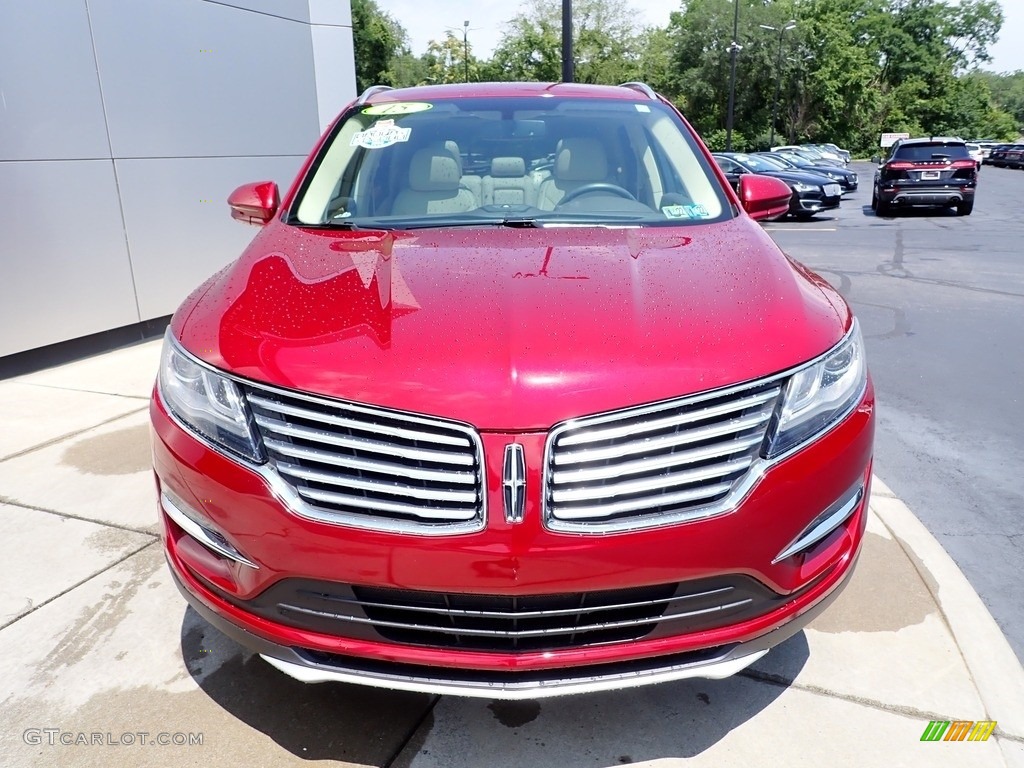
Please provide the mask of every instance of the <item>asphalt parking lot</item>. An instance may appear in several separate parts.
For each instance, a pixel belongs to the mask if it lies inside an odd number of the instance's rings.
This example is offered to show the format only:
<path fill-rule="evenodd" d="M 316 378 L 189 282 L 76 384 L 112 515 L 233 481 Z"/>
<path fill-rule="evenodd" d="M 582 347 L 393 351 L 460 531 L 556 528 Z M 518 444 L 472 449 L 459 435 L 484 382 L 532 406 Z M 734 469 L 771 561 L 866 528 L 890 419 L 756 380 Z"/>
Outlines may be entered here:
<path fill-rule="evenodd" d="M 915 517 L 883 483 L 875 483 L 865 548 L 851 584 L 828 613 L 738 677 L 722 681 L 691 680 L 620 692 L 515 703 L 398 693 L 337 684 L 300 685 L 205 625 L 176 592 L 160 553 L 148 444 L 147 401 L 159 349 L 153 341 L 0 383 L 0 553 L 5 576 L 0 583 L 0 703 L 4 716 L 0 766 L 189 766 L 270 765 L 439 766 L 609 766 L 626 764 L 718 766 L 780 764 L 979 766 L 1024 766 L 1024 671 L 974 590 Z M 807 224 L 770 224 L 774 236 L 810 248 L 842 231 L 883 225 L 908 230 L 907 222 L 880 222 L 857 208 L 870 195 L 863 188 L 835 217 Z M 921 743 L 921 735 L 930 720 L 997 720 L 996 736 L 983 743 Z M 869 336 L 886 333 L 877 316 L 864 315 Z"/>
<path fill-rule="evenodd" d="M 1024 433 L 1024 402 L 1019 384 L 1024 378 L 1020 320 L 1024 315 L 1024 222 L 1020 215 L 1024 172 L 987 166 L 981 170 L 975 210 L 970 217 L 958 217 L 950 211 L 922 209 L 880 220 L 870 211 L 872 164 L 855 162 L 862 186 L 837 211 L 807 223 L 780 222 L 766 225 L 775 240 L 792 255 L 823 275 L 841 290 L 861 320 L 879 403 L 875 470 L 916 513 L 958 563 L 995 616 L 1019 658 L 1024 659 Z"/>

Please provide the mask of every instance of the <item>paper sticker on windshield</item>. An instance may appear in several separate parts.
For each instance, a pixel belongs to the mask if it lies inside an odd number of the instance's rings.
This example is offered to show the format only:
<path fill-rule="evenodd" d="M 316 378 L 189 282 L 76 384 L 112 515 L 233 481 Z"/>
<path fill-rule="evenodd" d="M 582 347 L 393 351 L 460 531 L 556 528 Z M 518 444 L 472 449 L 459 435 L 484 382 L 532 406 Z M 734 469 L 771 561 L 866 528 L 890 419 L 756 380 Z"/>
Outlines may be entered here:
<path fill-rule="evenodd" d="M 402 115 L 425 111 L 433 108 L 432 103 L 418 102 L 397 102 L 370 106 L 362 110 L 362 114 L 378 116 Z"/>
<path fill-rule="evenodd" d="M 411 128 L 401 128 L 396 125 L 393 119 L 379 121 L 366 130 L 355 133 L 350 142 L 350 146 L 358 146 L 368 149 L 384 148 L 400 142 L 407 142 L 411 135 Z"/>
<path fill-rule="evenodd" d="M 710 214 L 706 207 L 698 204 L 692 205 L 677 205 L 663 206 L 661 210 L 666 217 L 672 219 L 698 219 L 709 218 Z"/>

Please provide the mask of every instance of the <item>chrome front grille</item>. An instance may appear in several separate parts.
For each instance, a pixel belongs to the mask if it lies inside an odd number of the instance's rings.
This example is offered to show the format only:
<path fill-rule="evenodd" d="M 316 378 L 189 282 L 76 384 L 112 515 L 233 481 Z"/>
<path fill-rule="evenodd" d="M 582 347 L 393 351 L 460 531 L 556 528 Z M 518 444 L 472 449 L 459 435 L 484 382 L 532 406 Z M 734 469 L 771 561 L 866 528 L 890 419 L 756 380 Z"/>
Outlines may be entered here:
<path fill-rule="evenodd" d="M 432 647 L 501 652 L 553 650 L 696 632 L 740 622 L 771 611 L 783 598 L 750 577 L 734 574 L 678 583 L 600 591 L 517 596 L 450 593 L 350 585 L 299 579 L 282 580 L 243 607 L 270 620 L 328 635 Z"/>
<path fill-rule="evenodd" d="M 311 518 L 382 530 L 451 533 L 479 530 L 484 522 L 482 450 L 477 432 L 459 423 L 248 385 L 243 388 L 272 468 L 300 501 L 296 511 Z"/>
<path fill-rule="evenodd" d="M 579 532 L 605 532 L 674 523 L 715 514 L 748 474 L 757 457 L 781 390 L 781 382 L 777 382 L 721 393 L 708 393 L 690 398 L 573 420 L 552 429 L 547 442 L 544 499 L 546 522 L 552 529 Z"/>

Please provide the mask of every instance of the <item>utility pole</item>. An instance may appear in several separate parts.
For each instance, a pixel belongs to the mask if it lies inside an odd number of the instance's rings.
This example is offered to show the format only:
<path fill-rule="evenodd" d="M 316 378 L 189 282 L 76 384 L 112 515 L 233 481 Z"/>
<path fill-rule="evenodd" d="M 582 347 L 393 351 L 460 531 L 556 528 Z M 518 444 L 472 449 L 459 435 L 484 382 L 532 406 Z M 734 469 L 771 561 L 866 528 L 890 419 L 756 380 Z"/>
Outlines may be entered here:
<path fill-rule="evenodd" d="M 563 82 L 570 83 L 574 81 L 573 38 L 572 13 L 572 5 L 571 0 L 562 0 L 562 78 Z"/>
<path fill-rule="evenodd" d="M 783 41 L 784 33 L 796 27 L 796 21 L 792 19 L 779 29 L 769 25 L 758 25 L 763 29 L 779 32 L 779 38 L 776 73 L 777 77 L 775 90 L 772 107 L 772 116 L 771 120 L 769 148 L 773 145 L 776 131 L 777 109 L 780 94 L 782 74 L 782 63 Z"/>
<path fill-rule="evenodd" d="M 733 0 L 734 8 L 734 17 L 732 41 L 729 47 L 730 57 L 730 79 L 726 129 L 727 133 L 726 140 L 726 152 L 732 152 L 732 135 L 734 119 L 736 70 L 738 52 L 743 48 L 738 43 L 738 21 L 740 0 Z"/>

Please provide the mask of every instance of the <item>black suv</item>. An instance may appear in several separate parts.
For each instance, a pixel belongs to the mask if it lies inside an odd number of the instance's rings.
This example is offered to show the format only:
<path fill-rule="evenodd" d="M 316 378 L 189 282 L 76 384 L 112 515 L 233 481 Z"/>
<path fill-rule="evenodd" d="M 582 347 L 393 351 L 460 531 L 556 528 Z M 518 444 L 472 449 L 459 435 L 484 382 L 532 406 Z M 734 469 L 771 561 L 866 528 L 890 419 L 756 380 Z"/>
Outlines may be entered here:
<path fill-rule="evenodd" d="M 976 162 L 969 154 L 964 141 L 956 138 L 934 137 L 903 140 L 893 146 L 889 155 L 875 171 L 871 208 L 880 216 L 890 215 L 894 208 L 915 206 L 954 207 L 959 215 L 970 215 L 973 209 L 978 175 Z"/>

